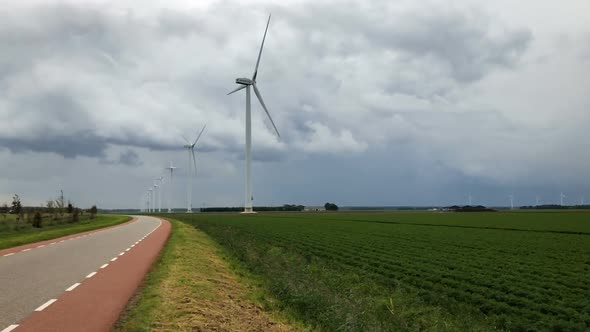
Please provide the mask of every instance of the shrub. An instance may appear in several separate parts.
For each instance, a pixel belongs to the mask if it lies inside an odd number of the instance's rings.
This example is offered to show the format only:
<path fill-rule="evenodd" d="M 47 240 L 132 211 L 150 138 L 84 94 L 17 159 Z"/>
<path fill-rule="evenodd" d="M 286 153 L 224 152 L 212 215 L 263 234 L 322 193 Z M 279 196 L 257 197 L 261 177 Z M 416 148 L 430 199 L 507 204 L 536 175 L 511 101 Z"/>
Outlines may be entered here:
<path fill-rule="evenodd" d="M 36 212 L 35 213 L 33 219 L 33 227 L 37 228 L 41 228 L 42 226 L 42 216 L 40 212 L 38 211 Z"/>

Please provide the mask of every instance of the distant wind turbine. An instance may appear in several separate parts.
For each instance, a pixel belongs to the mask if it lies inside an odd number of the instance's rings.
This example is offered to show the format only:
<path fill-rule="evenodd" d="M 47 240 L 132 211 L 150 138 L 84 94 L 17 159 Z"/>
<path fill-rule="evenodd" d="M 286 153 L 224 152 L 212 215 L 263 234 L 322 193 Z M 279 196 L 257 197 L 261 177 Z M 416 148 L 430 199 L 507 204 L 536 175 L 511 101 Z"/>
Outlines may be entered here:
<path fill-rule="evenodd" d="M 152 205 L 153 197 L 152 192 L 153 194 L 153 188 L 149 188 L 151 189 L 148 189 L 148 213 L 151 213 L 152 211 L 153 203 Z"/>
<path fill-rule="evenodd" d="M 561 191 L 560 198 L 560 205 L 563 206 L 564 204 L 564 198 L 567 196 L 562 192 Z"/>
<path fill-rule="evenodd" d="M 171 203 L 172 187 L 173 171 L 178 168 L 176 167 L 174 167 L 172 163 L 172 161 L 170 161 L 170 166 L 165 169 L 168 169 L 170 172 L 170 174 L 168 186 L 167 204 L 168 208 L 168 213 L 171 213 Z"/>
<path fill-rule="evenodd" d="M 262 52 L 271 17 L 269 14 L 269 16 L 260 48 L 255 68 L 252 78 L 237 78 L 235 82 L 241 86 L 228 93 L 228 95 L 232 94 L 243 89 L 246 89 L 246 104 L 245 145 L 245 174 L 246 178 L 245 185 L 245 202 L 244 213 L 253 213 L 252 205 L 253 201 L 251 177 L 251 104 L 250 89 L 252 88 L 255 94 L 271 123 L 279 139 L 280 135 L 256 85 L 256 80 Z"/>
<path fill-rule="evenodd" d="M 580 205 L 584 205 L 584 196 L 581 196 L 580 199 Z"/>
<path fill-rule="evenodd" d="M 154 190 L 153 203 L 153 212 L 157 212 L 157 207 L 158 197 L 159 187 L 156 182 L 158 181 L 156 180 L 154 180 L 154 184 L 153 186 Z"/>
<path fill-rule="evenodd" d="M 162 199 L 162 188 L 164 183 L 163 178 L 164 180 L 163 176 L 161 176 L 155 179 L 158 183 L 159 181 L 158 194 L 158 198 L 157 196 L 158 202 L 157 201 L 158 208 L 157 206 L 158 212 L 161 212 L 161 208 L 162 204 L 161 205 Z"/>
<path fill-rule="evenodd" d="M 468 195 L 468 205 L 471 206 L 472 204 L 472 197 L 470 193 Z"/>
<path fill-rule="evenodd" d="M 192 144 L 183 135 L 183 137 L 187 143 L 184 147 L 188 152 L 188 161 L 189 183 L 187 189 L 187 213 L 192 213 L 192 197 L 193 177 L 196 173 L 196 159 L 194 149 L 196 144 L 200 138 L 202 134 L 205 129 L 206 125 L 205 124 L 195 140 Z"/>
<path fill-rule="evenodd" d="M 536 199 L 536 206 L 539 206 L 540 204 L 540 198 L 537 194 Z"/>
<path fill-rule="evenodd" d="M 514 209 L 514 195 L 512 194 L 509 195 L 510 201 L 511 210 L 512 209 Z"/>

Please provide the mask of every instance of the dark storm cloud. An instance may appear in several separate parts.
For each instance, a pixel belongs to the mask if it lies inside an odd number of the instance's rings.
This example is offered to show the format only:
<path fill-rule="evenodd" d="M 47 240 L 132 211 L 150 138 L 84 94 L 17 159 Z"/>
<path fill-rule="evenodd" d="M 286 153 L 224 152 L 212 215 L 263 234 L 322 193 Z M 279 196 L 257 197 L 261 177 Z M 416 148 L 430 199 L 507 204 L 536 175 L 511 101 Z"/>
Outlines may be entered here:
<path fill-rule="evenodd" d="M 139 166 L 143 164 L 139 158 L 138 154 L 132 150 L 128 150 L 120 154 L 119 159 L 119 163 L 130 166 Z"/>

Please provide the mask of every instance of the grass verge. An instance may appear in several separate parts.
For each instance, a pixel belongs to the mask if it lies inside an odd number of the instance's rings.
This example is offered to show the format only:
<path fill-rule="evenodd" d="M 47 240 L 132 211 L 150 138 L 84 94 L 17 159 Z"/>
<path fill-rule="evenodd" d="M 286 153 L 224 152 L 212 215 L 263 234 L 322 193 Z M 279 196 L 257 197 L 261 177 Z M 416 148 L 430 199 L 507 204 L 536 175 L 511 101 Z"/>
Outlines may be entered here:
<path fill-rule="evenodd" d="M 172 232 L 154 267 L 147 276 L 141 289 L 125 311 L 116 326 L 115 331 L 283 331 L 290 331 L 299 329 L 283 322 L 283 319 L 263 311 L 261 307 L 252 300 L 256 289 L 252 284 L 244 281 L 245 276 L 238 278 L 226 260 L 222 259 L 223 252 L 220 247 L 205 234 L 192 226 L 176 220 L 170 220 L 172 224 Z"/>
<path fill-rule="evenodd" d="M 97 229 L 117 225 L 129 221 L 131 218 L 127 216 L 119 215 L 99 215 L 94 219 L 71 224 L 65 224 L 35 229 L 37 228 L 23 230 L 14 232 L 0 233 L 0 249 L 3 249 L 26 244 L 57 238 L 68 235 Z"/>

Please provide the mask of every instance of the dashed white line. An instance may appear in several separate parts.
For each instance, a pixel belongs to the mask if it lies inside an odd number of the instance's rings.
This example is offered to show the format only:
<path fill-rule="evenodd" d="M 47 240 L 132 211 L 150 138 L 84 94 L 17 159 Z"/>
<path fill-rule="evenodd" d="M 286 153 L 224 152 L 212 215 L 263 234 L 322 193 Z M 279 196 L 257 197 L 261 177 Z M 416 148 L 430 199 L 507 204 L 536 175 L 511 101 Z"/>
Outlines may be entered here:
<path fill-rule="evenodd" d="M 128 248 L 124 251 L 128 251 L 132 248 Z"/>
<path fill-rule="evenodd" d="M 76 283 L 74 284 L 65 290 L 67 291 L 69 291 L 67 292 L 71 291 L 80 285 L 80 283 Z"/>
<path fill-rule="evenodd" d="M 30 248 L 22 250 L 22 252 L 30 251 L 32 249 Z"/>
<path fill-rule="evenodd" d="M 121 256 L 125 254 L 125 252 L 122 252 L 118 255 Z"/>
<path fill-rule="evenodd" d="M 110 264 L 106 263 L 104 264 L 99 268 L 102 269 L 106 268 L 106 267 Z"/>
<path fill-rule="evenodd" d="M 14 253 L 7 253 L 9 254 L 4 254 L 3 257 L 14 255 Z"/>
<path fill-rule="evenodd" d="M 45 245 L 40 245 L 35 248 L 41 248 L 47 246 Z"/>
<path fill-rule="evenodd" d="M 111 263 L 112 262 L 116 261 L 118 257 L 115 257 L 111 259 Z"/>
<path fill-rule="evenodd" d="M 86 276 L 86 278 L 90 278 L 94 276 L 96 273 L 97 275 L 97 272 L 94 272 L 90 273 L 90 274 Z"/>
<path fill-rule="evenodd" d="M 52 245 L 56 244 L 56 242 L 52 242 L 52 243 L 49 244 Z"/>
<path fill-rule="evenodd" d="M 52 299 L 48 301 L 47 302 L 36 309 L 34 310 L 37 311 L 41 311 L 48 307 L 49 306 L 56 301 L 58 300 L 56 299 Z"/>
<path fill-rule="evenodd" d="M 19 326 L 18 324 L 15 324 L 11 325 L 2 330 L 1 332 L 8 332 L 12 331 Z"/>

